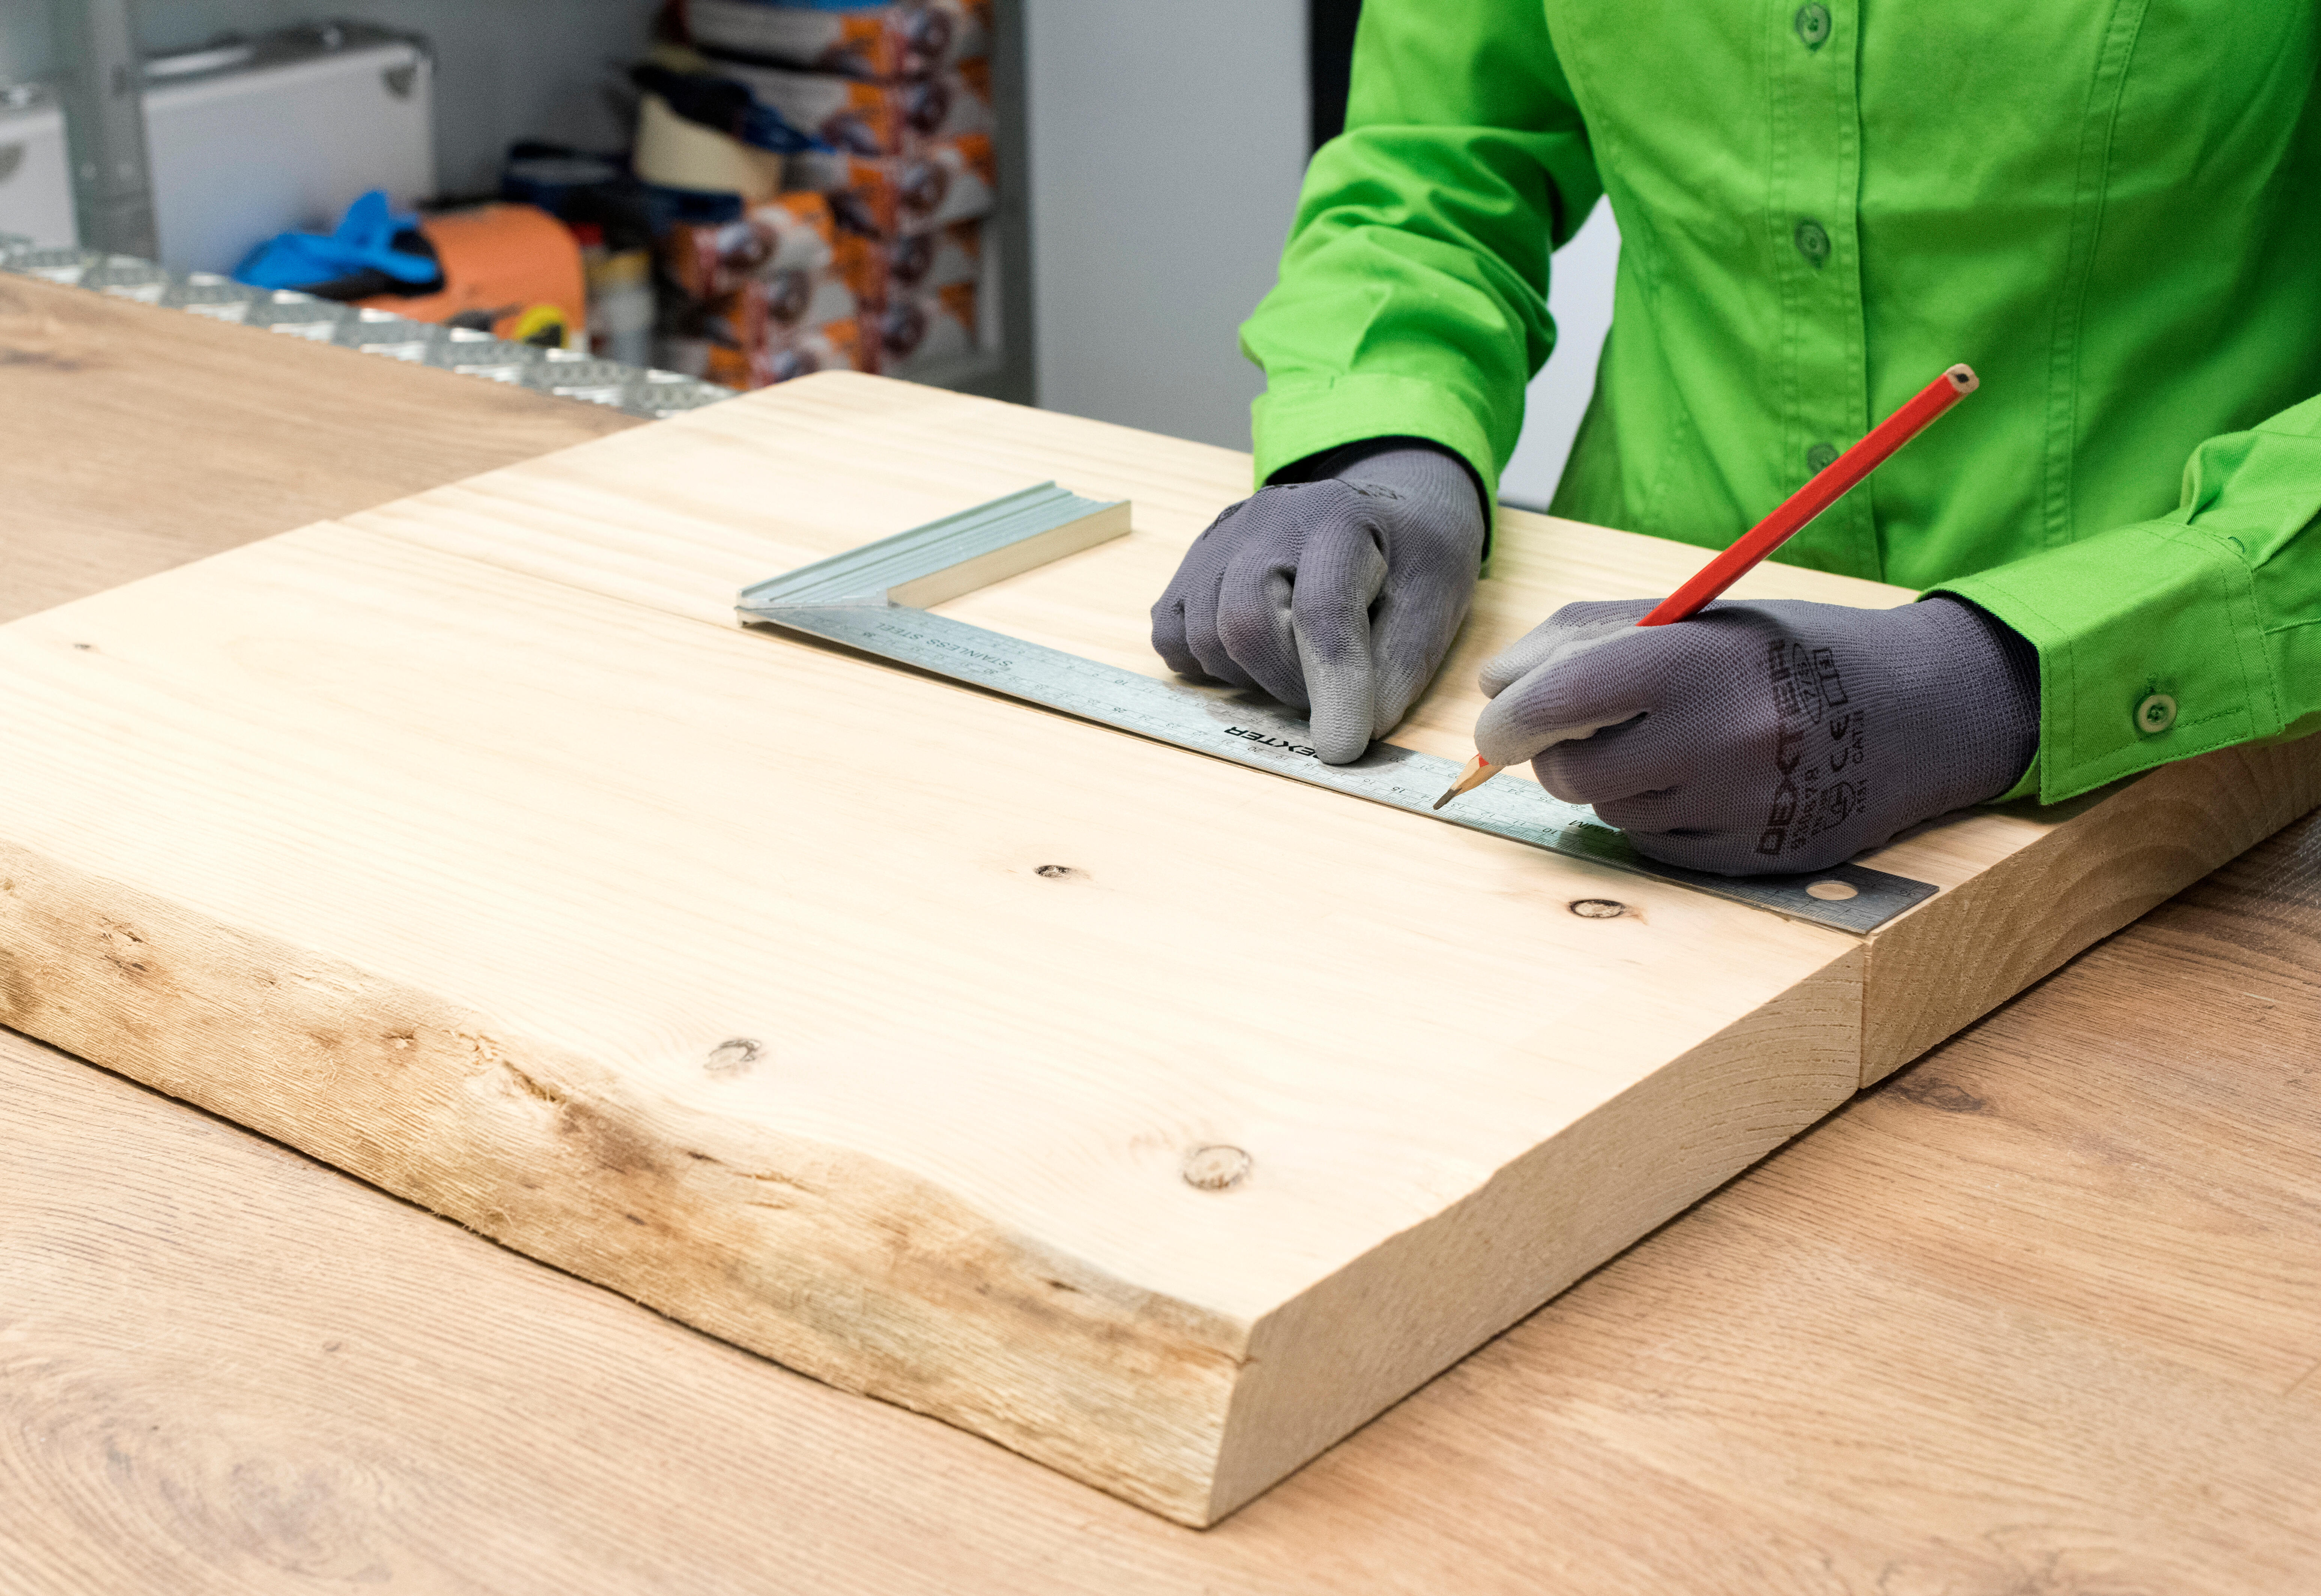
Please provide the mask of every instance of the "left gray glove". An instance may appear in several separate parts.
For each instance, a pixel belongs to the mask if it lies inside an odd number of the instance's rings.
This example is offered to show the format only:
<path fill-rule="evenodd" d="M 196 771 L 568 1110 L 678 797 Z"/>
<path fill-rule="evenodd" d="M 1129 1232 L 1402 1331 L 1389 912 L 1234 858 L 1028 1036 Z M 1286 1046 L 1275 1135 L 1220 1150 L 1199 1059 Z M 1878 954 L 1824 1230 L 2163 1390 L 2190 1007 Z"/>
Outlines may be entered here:
<path fill-rule="evenodd" d="M 1481 686 L 1492 698 L 1476 724 L 1476 748 L 1494 765 L 1531 760 L 1541 784 L 1568 802 L 1590 804 L 1649 858 L 1728 876 L 1826 869 L 1931 816 L 1996 798 L 2022 776 L 2037 747 L 2040 703 L 2036 652 L 2010 628 L 1967 603 L 1938 596 L 1890 610 L 1789 601 L 1716 602 L 1691 619 L 1646 629 L 1635 625 L 1652 600 L 1569 605 L 1484 667 Z"/>
<path fill-rule="evenodd" d="M 1353 445 L 1324 461 L 1316 480 L 1268 488 L 1227 509 L 1194 543 L 1152 612 L 1152 645 L 1172 670 L 1188 677 L 1259 689 L 1310 715 L 1312 742 L 1324 762 L 1349 763 L 1398 722 L 1434 674 L 1466 615 L 1478 578 L 1487 524 L 1479 493 L 1462 462 L 1446 451 L 1406 438 Z"/>

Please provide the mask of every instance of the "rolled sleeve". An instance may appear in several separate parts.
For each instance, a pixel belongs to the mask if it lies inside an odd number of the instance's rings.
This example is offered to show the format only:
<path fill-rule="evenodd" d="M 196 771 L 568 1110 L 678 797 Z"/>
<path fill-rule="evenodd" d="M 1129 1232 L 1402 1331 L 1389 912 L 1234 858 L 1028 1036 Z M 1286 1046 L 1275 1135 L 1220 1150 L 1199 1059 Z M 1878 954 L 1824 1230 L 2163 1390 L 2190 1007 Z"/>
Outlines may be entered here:
<path fill-rule="evenodd" d="M 2042 802 L 2052 803 L 2153 766 L 2280 732 L 2288 722 L 2266 653 L 2253 575 L 2228 537 L 2179 524 L 2155 522 L 2120 527 L 2080 543 L 1932 588 L 1980 606 L 2027 639 L 2039 653 L 2042 707 L 2036 792 Z"/>
<path fill-rule="evenodd" d="M 1461 456 L 1490 495 L 1520 433 L 1525 385 L 1553 347 L 1545 295 L 1550 251 L 1575 232 L 1602 192 L 1588 136 L 1535 0 L 1371 0 L 1360 18 L 1346 132 L 1324 146 L 1309 167 L 1277 284 L 1241 331 L 1243 351 L 1267 371 L 1268 391 L 1252 409 L 1259 483 L 1293 462 L 1335 446 L 1386 434 L 1426 438 Z"/>
<path fill-rule="evenodd" d="M 2040 655 L 2043 736 L 2034 771 L 2040 800 L 2052 803 L 2160 764 L 2249 741 L 2306 734 L 2321 723 L 2321 397 L 2293 407 L 2247 431 L 2208 439 L 2187 463 L 2181 504 L 2169 517 L 2125 526 L 1929 589 L 1975 602 L 2032 642 Z M 2027 780 L 2010 797 L 2029 795 Z"/>

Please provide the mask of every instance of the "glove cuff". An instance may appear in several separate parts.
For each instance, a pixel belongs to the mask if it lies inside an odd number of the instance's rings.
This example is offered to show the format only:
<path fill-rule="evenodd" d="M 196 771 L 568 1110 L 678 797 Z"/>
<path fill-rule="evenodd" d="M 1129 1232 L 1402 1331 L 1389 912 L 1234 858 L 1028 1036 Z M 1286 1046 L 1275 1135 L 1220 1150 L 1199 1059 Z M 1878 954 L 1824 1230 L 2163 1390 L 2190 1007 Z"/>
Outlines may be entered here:
<path fill-rule="evenodd" d="M 1334 478 L 1357 484 L 1377 483 L 1418 501 L 1428 512 L 1456 518 L 1462 524 L 1481 526 L 1481 547 L 1478 561 L 1489 553 L 1490 518 L 1488 497 L 1479 478 L 1462 456 L 1441 444 L 1415 436 L 1388 435 L 1362 440 L 1304 457 L 1278 470 L 1268 479 L 1267 486 L 1291 485 Z M 1464 493 L 1453 489 L 1453 479 L 1464 480 Z M 1455 468 L 1455 478 L 1441 468 Z"/>
<path fill-rule="evenodd" d="M 1894 612 L 1908 629 L 1889 655 L 1905 743 L 1925 752 L 1912 762 L 1930 778 L 1927 813 L 1942 813 L 1994 800 L 2016 784 L 2037 752 L 2040 720 L 2038 661 L 2034 646 L 1996 618 L 1967 601 L 1938 595 Z"/>
<path fill-rule="evenodd" d="M 1315 478 L 1332 477 L 1358 488 L 1379 486 L 1407 500 L 1432 523 L 1464 527 L 1475 534 L 1479 546 L 1488 526 L 1480 489 L 1467 464 L 1456 455 L 1425 441 L 1407 438 L 1382 438 L 1364 441 L 1334 452 L 1323 461 Z"/>

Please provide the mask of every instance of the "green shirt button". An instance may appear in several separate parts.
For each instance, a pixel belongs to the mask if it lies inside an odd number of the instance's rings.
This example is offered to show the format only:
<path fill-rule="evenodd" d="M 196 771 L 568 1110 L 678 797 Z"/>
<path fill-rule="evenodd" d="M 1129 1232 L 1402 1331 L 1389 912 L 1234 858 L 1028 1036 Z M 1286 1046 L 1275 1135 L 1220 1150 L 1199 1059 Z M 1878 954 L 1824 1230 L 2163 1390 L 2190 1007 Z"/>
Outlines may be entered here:
<path fill-rule="evenodd" d="M 1828 38 L 1832 24 L 1830 13 L 1823 5 L 1809 4 L 1800 7 L 1795 14 L 1793 23 L 1797 35 L 1808 50 L 1817 50 Z"/>
<path fill-rule="evenodd" d="M 1839 456 L 1840 451 L 1830 443 L 1821 442 L 1814 445 L 1807 451 L 1807 461 L 1809 471 L 1817 474 L 1834 462 Z"/>
<path fill-rule="evenodd" d="M 1822 267 L 1831 252 L 1831 240 L 1824 228 L 1816 221 L 1807 218 L 1798 223 L 1793 235 L 1795 247 L 1816 269 Z"/>
<path fill-rule="evenodd" d="M 2176 700 L 2169 695 L 2154 693 L 2144 699 L 2134 711 L 2134 722 L 2138 732 L 2149 735 L 2166 731 L 2174 724 L 2178 711 Z"/>

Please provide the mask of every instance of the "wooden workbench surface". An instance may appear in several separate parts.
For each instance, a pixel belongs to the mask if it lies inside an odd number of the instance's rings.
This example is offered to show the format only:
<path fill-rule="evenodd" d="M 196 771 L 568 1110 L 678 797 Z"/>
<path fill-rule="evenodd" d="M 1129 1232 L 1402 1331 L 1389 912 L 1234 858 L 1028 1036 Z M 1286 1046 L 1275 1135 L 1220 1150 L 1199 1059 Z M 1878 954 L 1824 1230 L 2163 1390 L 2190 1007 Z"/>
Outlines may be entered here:
<path fill-rule="evenodd" d="M 2310 1589 L 2321 1573 L 2321 1187 L 2312 1147 L 2321 1122 L 2321 832 L 2307 821 L 2146 918 L 1734 1182 L 1214 1531 L 1181 1531 L 937 1424 L 820 1387 L 500 1249 L 256 1137 L 15 1037 L 0 1043 L 0 1591 L 302 1589 L 329 1578 L 422 1591 L 2146 1591 Z M 0 284 L 0 410 L 9 506 L 98 480 L 108 509 L 72 535 L 10 526 L 44 588 L 26 594 L 0 570 L 0 615 L 155 570 L 173 526 L 214 528 L 179 558 L 358 506 L 346 499 L 253 509 L 241 483 L 292 477 L 314 440 L 238 432 L 237 471 L 212 479 L 183 441 L 223 416 L 329 415 L 384 498 L 600 432 L 619 419 L 320 350 L 78 296 Z"/>

